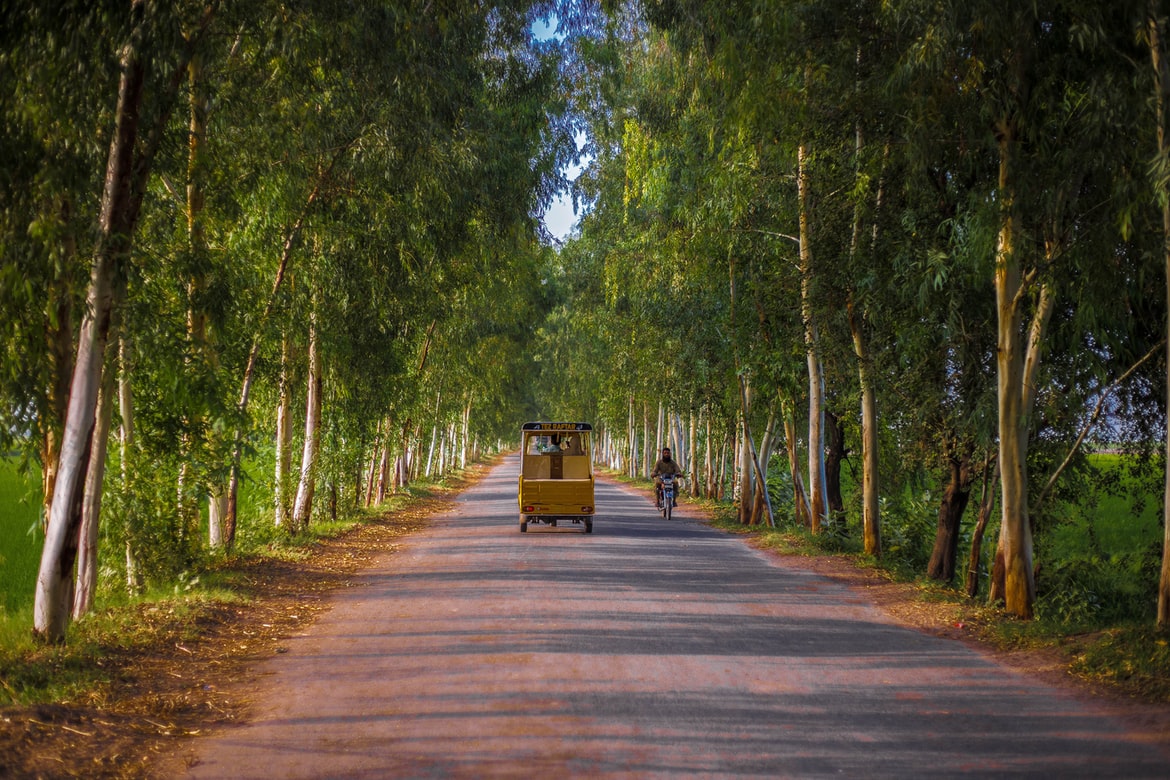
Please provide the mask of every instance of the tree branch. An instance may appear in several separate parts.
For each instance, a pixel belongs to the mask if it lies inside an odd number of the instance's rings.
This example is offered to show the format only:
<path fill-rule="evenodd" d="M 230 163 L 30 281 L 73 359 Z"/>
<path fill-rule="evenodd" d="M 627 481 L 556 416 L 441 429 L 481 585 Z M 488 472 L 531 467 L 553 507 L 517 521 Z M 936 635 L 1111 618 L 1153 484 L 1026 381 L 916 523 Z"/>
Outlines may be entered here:
<path fill-rule="evenodd" d="M 1050 477 L 1038 496 L 1030 512 L 1034 513 L 1040 507 L 1062 473 L 1070 463 L 1073 457 L 1078 450 L 1089 432 L 1095 425 L 1103 409 L 1106 402 L 1116 388 L 1127 379 L 1143 364 L 1158 353 L 1167 344 L 1164 338 L 1120 376 L 1108 385 L 1101 394 L 1088 421 L 1081 431 L 1062 462 Z"/>

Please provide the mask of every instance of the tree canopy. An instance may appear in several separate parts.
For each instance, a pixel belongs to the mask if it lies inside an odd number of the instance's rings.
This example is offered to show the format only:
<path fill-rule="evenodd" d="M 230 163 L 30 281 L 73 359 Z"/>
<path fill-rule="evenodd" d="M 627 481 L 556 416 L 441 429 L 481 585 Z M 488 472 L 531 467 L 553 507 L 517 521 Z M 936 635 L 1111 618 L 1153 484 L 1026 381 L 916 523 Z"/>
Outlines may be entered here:
<path fill-rule="evenodd" d="M 179 574 L 238 543 L 378 501 L 410 481 L 514 442 L 520 423 L 529 418 L 591 419 L 599 431 L 596 456 L 616 471 L 645 475 L 659 446 L 672 444 L 691 473 L 691 494 L 736 501 L 743 522 L 790 522 L 862 542 L 864 550 L 952 579 L 967 499 L 977 481 L 998 486 L 999 536 L 989 586 L 1011 613 L 1030 617 L 1046 592 L 1033 571 L 1092 477 L 1088 449 L 1124 450 L 1145 487 L 1165 478 L 1167 284 L 1170 274 L 1163 3 L 879 1 L 870 0 L 597 2 L 213 3 L 110 0 L 101 3 L 7 4 L 0 15 L 0 448 L 41 467 L 45 540 L 35 631 L 56 640 L 92 590 L 96 549 L 115 550 L 102 575 L 135 588 Z M 566 190 L 580 210 L 581 224 L 563 245 L 546 233 L 540 215 Z M 1160 594 L 1170 603 L 1170 540 Z M 566 166 L 585 161 L 584 174 L 570 186 Z M 551 37 L 532 33 L 539 19 L 557 24 Z M 975 574 L 986 556 L 970 541 Z M 1152 548 L 1133 567 L 1148 573 Z"/>

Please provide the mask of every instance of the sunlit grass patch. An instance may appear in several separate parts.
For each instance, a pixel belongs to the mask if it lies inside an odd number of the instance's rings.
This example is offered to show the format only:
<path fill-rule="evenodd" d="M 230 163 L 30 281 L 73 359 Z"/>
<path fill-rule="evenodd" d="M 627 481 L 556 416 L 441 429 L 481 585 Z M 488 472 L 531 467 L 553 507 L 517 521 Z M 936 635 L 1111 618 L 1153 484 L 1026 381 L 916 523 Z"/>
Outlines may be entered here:
<path fill-rule="evenodd" d="M 1159 632 L 1149 625 L 1119 627 L 1078 640 L 1071 669 L 1077 674 L 1095 680 L 1111 684 L 1129 693 L 1162 702 L 1170 702 L 1170 634 Z"/>
<path fill-rule="evenodd" d="M 90 614 L 70 626 L 68 642 L 48 646 L 34 640 L 31 631 L 31 609 L 0 620 L 0 705 L 25 705 L 53 702 L 91 704 L 100 703 L 107 687 L 117 681 L 118 670 L 132 657 L 159 645 L 195 640 L 201 632 L 201 623 L 211 611 L 222 604 L 240 602 L 239 595 L 229 590 L 217 589 L 177 596 L 155 591 L 135 600 L 127 597 Z"/>

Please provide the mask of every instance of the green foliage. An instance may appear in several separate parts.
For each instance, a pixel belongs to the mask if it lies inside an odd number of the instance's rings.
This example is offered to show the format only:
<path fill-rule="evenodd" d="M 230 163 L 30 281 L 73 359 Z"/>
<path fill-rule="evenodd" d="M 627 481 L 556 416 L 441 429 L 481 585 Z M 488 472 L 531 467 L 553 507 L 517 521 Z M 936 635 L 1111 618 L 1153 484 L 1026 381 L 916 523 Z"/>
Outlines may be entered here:
<path fill-rule="evenodd" d="M 938 516 L 938 500 L 929 489 L 916 491 L 910 490 L 895 498 L 883 497 L 881 507 L 883 522 L 883 561 L 896 570 L 908 573 L 923 571 L 929 561 Z"/>
<path fill-rule="evenodd" d="M 1161 550 L 1154 548 L 1146 552 L 1101 557 L 1082 553 L 1079 557 L 1056 558 L 1050 566 L 1042 568 L 1037 580 L 1037 616 L 1075 630 L 1083 630 L 1130 621 L 1153 620 Z"/>

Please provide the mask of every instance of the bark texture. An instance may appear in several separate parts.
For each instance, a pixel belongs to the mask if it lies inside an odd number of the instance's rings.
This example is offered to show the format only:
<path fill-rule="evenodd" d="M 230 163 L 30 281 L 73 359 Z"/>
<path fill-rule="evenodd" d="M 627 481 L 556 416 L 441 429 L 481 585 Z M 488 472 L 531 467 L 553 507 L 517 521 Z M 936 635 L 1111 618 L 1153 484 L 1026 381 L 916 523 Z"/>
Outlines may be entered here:
<path fill-rule="evenodd" d="M 1156 135 L 1158 159 L 1165 160 L 1168 154 L 1166 132 L 1166 108 L 1170 90 L 1170 66 L 1167 62 L 1165 48 L 1165 18 L 1159 0 L 1149 0 L 1147 16 L 1147 34 L 1155 80 Z M 1159 580 L 1156 625 L 1162 629 L 1170 628 L 1170 466 L 1168 464 L 1164 480 L 1163 523 L 1164 527 L 1163 556 Z M 1162 225 L 1163 257 L 1167 294 L 1170 301 L 1170 200 L 1164 191 L 1159 193 L 1162 197 Z M 1168 341 L 1167 354 L 1166 399 L 1170 410 L 1170 341 Z M 1168 421 L 1166 435 L 1166 462 L 1170 465 L 1170 421 Z M 1170 310 L 1167 314 L 1166 333 L 1170 336 Z"/>
<path fill-rule="evenodd" d="M 811 245 L 811 197 L 807 147 L 802 143 L 798 149 L 798 182 L 801 288 L 801 300 L 809 383 L 809 414 L 808 457 L 810 527 L 814 534 L 819 532 L 828 511 L 824 455 L 824 383 L 819 351 L 819 335 L 812 304 L 813 255 Z"/>
<path fill-rule="evenodd" d="M 940 504 L 935 542 L 927 569 L 927 576 L 936 580 L 951 582 L 955 576 L 961 521 L 969 500 L 971 480 L 970 458 L 964 455 L 959 456 L 953 455 L 948 458 L 949 479 Z"/>
<path fill-rule="evenodd" d="M 134 231 L 133 204 L 134 150 L 138 137 L 145 73 L 142 50 L 144 0 L 135 0 L 135 32 L 123 53 L 115 119 L 104 185 L 97 241 L 70 388 L 69 402 L 55 486 L 37 582 L 34 604 L 34 634 L 45 641 L 58 642 L 64 639 L 71 612 L 73 569 L 76 559 L 86 477 L 91 453 L 102 364 L 109 333 L 115 275 L 128 256 Z"/>
<path fill-rule="evenodd" d="M 1019 231 L 1015 203 L 1013 159 L 1015 126 L 1008 121 L 1000 127 L 999 150 L 999 191 L 1001 215 L 995 272 L 995 284 L 998 320 L 997 382 L 1002 500 L 1001 540 L 1003 571 L 1003 598 L 1008 612 L 1023 618 L 1032 618 L 1035 595 L 1032 534 L 1027 502 L 1028 409 L 1026 405 L 1024 377 L 1025 349 L 1022 339 L 1021 297 L 1023 281 L 1016 243 Z"/>
<path fill-rule="evenodd" d="M 293 531 L 298 532 L 307 527 L 311 515 L 320 445 L 320 432 L 322 377 L 317 328 L 315 317 L 311 317 L 309 331 L 308 384 L 304 443 L 299 484 L 293 509 L 292 522 Z"/>

